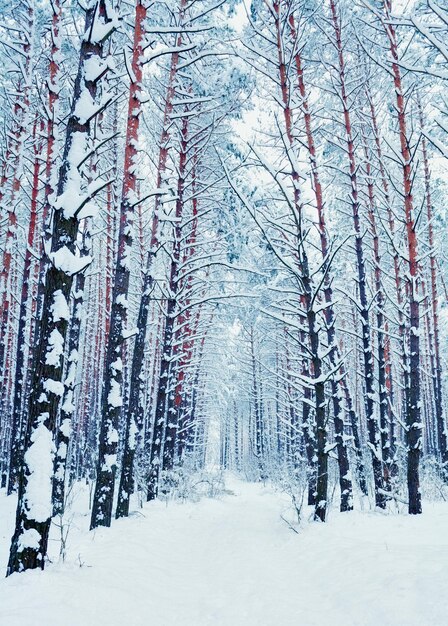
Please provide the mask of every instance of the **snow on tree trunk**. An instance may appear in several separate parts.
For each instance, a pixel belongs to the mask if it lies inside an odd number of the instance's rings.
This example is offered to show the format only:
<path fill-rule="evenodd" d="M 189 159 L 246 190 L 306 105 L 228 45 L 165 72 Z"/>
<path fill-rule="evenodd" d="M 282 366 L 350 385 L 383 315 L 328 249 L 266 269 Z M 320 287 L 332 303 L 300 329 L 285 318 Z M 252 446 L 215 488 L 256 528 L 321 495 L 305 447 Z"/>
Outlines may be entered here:
<path fill-rule="evenodd" d="M 119 220 L 118 247 L 111 302 L 111 314 L 103 376 L 101 407 L 101 420 L 96 485 L 94 495 L 90 528 L 111 525 L 118 444 L 118 424 L 124 397 L 123 376 L 122 345 L 129 335 L 126 327 L 131 266 L 131 250 L 133 243 L 133 236 L 137 178 L 136 173 L 136 161 L 138 154 L 139 128 L 142 109 L 142 83 L 143 53 L 145 42 L 145 22 L 147 18 L 147 2 L 138 0 L 136 4 L 131 69 L 131 81 L 129 93 L 125 156 L 124 160 L 123 183 Z M 120 487 L 117 512 L 127 506 L 130 493 L 130 485 Z M 131 427 L 127 426 L 127 441 Z M 128 465 L 125 451 L 124 466 Z M 132 422 L 129 415 L 126 424 Z M 126 500 L 124 505 L 123 495 Z"/>
<path fill-rule="evenodd" d="M 410 514 L 418 514 L 422 513 L 419 473 L 419 466 L 422 444 L 421 402 L 420 383 L 420 310 L 418 289 L 419 281 L 419 270 L 418 247 L 416 227 L 416 219 L 414 213 L 412 158 L 408 137 L 406 104 L 399 63 L 398 45 L 394 25 L 390 22 L 391 6 L 390 0 L 384 0 L 384 26 L 389 42 L 392 61 L 392 69 L 396 100 L 396 108 L 398 120 L 403 182 L 404 213 L 403 217 L 406 229 L 408 256 L 408 271 L 406 275 L 406 284 L 409 307 L 409 321 L 406 325 L 406 337 L 409 348 L 409 390 L 407 396 L 406 418 L 407 436 L 407 477 L 409 500 L 408 510 Z"/>
<path fill-rule="evenodd" d="M 76 247 L 79 220 L 94 212 L 92 200 L 98 188 L 98 180 L 87 188 L 81 170 L 87 154 L 87 142 L 91 121 L 108 103 L 108 93 L 104 92 L 100 103 L 97 97 L 98 83 L 108 69 L 107 61 L 102 59 L 106 40 L 118 26 L 118 17 L 106 0 L 99 0 L 88 4 L 84 33 L 80 49 L 78 73 L 75 82 L 55 200 L 53 204 L 54 213 L 51 245 L 45 251 L 51 263 L 46 275 L 42 312 L 39 324 L 38 341 L 34 354 L 32 387 L 29 400 L 28 419 L 23 462 L 19 480 L 19 492 L 15 532 L 12 540 L 7 575 L 25 570 L 44 567 L 52 512 L 52 483 L 55 427 L 58 409 L 64 388 L 62 379 L 65 341 L 69 319 L 69 298 L 74 275 L 85 269 L 90 261 L 90 257 L 79 257 Z"/>
<path fill-rule="evenodd" d="M 179 31 L 176 37 L 176 47 L 171 55 L 169 75 L 164 106 L 163 127 L 159 147 L 157 174 L 157 192 L 152 220 L 150 247 L 147 257 L 137 321 L 138 325 L 131 368 L 131 373 L 128 414 L 129 424 L 126 437 L 124 461 L 120 481 L 125 484 L 125 488 L 119 492 L 119 496 L 123 498 L 123 502 L 120 506 L 120 515 L 129 505 L 124 501 L 130 497 L 127 491 L 132 487 L 132 465 L 135 452 L 132 448 L 140 438 L 143 425 L 142 413 L 143 391 L 143 385 L 139 375 L 139 371 L 144 360 L 144 352 L 153 280 L 153 265 L 158 243 L 159 214 L 163 205 L 162 194 L 166 192 L 167 182 L 167 163 L 170 147 L 170 126 L 177 79 L 177 72 L 180 56 L 179 49 L 182 44 L 182 24 L 184 17 L 185 0 L 181 0 L 179 6 Z M 152 454 L 150 451 L 150 473 L 147 499 L 154 498 L 154 482 L 158 473 L 151 460 Z"/>
<path fill-rule="evenodd" d="M 325 208 L 323 193 L 318 164 L 312 124 L 312 117 L 308 101 L 300 52 L 296 52 L 295 57 L 296 73 L 301 102 L 302 113 L 304 118 L 307 147 L 309 156 L 317 214 L 322 257 L 325 264 L 329 262 L 329 254 L 330 250 L 326 225 Z M 344 432 L 344 424 L 342 414 L 342 395 L 338 374 L 334 373 L 331 382 L 331 389 L 333 405 L 333 416 L 338 455 L 339 476 L 341 495 L 341 511 L 351 510 L 353 497 L 348 454 Z M 336 367 L 338 360 L 338 354 L 335 333 L 335 314 L 333 304 L 333 292 L 331 284 L 331 273 L 325 269 L 326 273 L 324 288 L 324 296 L 326 304 L 324 311 L 327 332 L 328 344 L 330 348 L 329 356 L 332 367 Z M 292 39 L 296 44 L 297 35 L 294 17 L 292 13 L 289 18 Z M 366 480 L 362 475 L 361 482 Z"/>
<path fill-rule="evenodd" d="M 75 400 L 74 396 L 79 356 L 79 345 L 84 306 L 85 272 L 76 274 L 72 298 L 73 298 L 68 341 L 66 371 L 64 377 L 64 390 L 61 402 L 59 422 L 56 435 L 52 492 L 53 515 L 62 515 L 65 507 L 65 487 L 68 455 L 72 425 L 72 418 L 75 408 Z M 87 232 L 89 226 L 84 224 L 83 243 L 81 250 L 81 257 L 88 256 L 90 251 L 88 242 L 90 238 Z"/>
<path fill-rule="evenodd" d="M 24 339 L 27 321 L 27 310 L 30 288 L 32 265 L 32 251 L 35 245 L 38 207 L 39 185 L 39 178 L 41 167 L 39 158 L 41 143 L 37 138 L 38 124 L 36 115 L 33 127 L 33 138 L 35 142 L 32 187 L 30 209 L 30 215 L 24 266 L 23 270 L 21 294 L 17 332 L 18 342 L 17 347 L 15 372 L 11 440 L 11 450 L 9 468 L 8 495 L 17 488 L 17 480 L 21 462 L 23 439 L 23 424 L 22 405 L 26 388 L 27 376 L 25 364 L 27 363 Z"/>
<path fill-rule="evenodd" d="M 346 140 L 346 153 L 348 158 L 350 182 L 350 198 L 355 236 L 355 249 L 358 280 L 360 316 L 361 320 L 363 355 L 363 369 L 366 417 L 369 443 L 371 453 L 375 491 L 375 500 L 377 507 L 385 508 L 385 500 L 383 492 L 383 483 L 379 429 L 374 409 L 375 394 L 374 383 L 374 359 L 372 345 L 367 292 L 365 260 L 363 242 L 363 236 L 360 219 L 360 206 L 358 182 L 358 171 L 351 117 L 346 84 L 346 70 L 340 20 L 335 0 L 330 0 L 330 9 L 335 38 L 335 44 L 338 60 L 338 75 L 340 96 L 343 108 L 343 118 Z"/>
<path fill-rule="evenodd" d="M 7 335 L 10 318 L 14 312 L 14 292 L 12 288 L 12 273 L 14 269 L 14 248 L 17 238 L 17 232 L 19 227 L 17 213 L 24 170 L 24 155 L 25 143 L 30 134 L 30 122 L 29 117 L 32 63 L 34 55 L 34 32 L 35 12 L 34 1 L 25 0 L 22 7 L 18 9 L 18 19 L 24 21 L 20 25 L 17 47 L 19 52 L 17 63 L 19 72 L 16 89 L 13 95 L 14 99 L 13 114 L 13 127 L 8 138 L 7 155 L 5 159 L 5 166 L 0 193 L 0 218 L 3 219 L 3 212 L 7 212 L 7 229 L 0 275 L 0 367 L 4 366 L 5 348 L 8 344 Z M 6 384 L 6 376 L 10 374 L 9 368 L 5 368 L 2 374 Z M 9 165 L 12 169 L 11 176 L 8 175 Z M 5 188 L 11 178 L 10 189 Z"/>
<path fill-rule="evenodd" d="M 430 259 L 431 311 L 429 346 L 433 364 L 431 369 L 432 373 L 436 425 L 438 441 L 438 450 L 442 466 L 443 477 L 448 481 L 448 446 L 446 425 L 444 416 L 442 370 L 440 351 L 440 338 L 438 304 L 437 264 L 434 234 L 434 222 L 430 168 L 426 136 L 422 135 L 422 152 L 425 180 L 425 194 L 428 240 Z M 420 126 L 423 134 L 425 128 L 423 108 L 419 97 L 418 104 Z"/>
<path fill-rule="evenodd" d="M 310 382 L 314 388 L 317 466 L 317 478 L 315 512 L 315 518 L 325 522 L 327 505 L 328 465 L 327 434 L 325 408 L 325 376 L 321 356 L 319 330 L 319 324 L 314 306 L 314 288 L 311 276 L 303 226 L 303 206 L 301 197 L 300 178 L 297 168 L 297 148 L 293 130 L 294 125 L 287 69 L 287 64 L 284 53 L 284 43 L 282 39 L 282 2 L 274 2 L 273 6 L 278 56 L 278 66 L 279 80 L 283 105 L 283 114 L 288 144 L 287 154 L 292 170 L 291 174 L 294 200 L 293 212 L 293 218 L 297 228 L 297 265 L 300 273 L 299 290 L 301 294 L 300 299 L 304 309 L 304 315 L 306 319 L 311 367 L 311 377 Z M 348 458 L 346 455 L 347 471 L 344 475 L 343 505 L 344 509 L 351 507 L 351 483 L 348 472 Z"/>

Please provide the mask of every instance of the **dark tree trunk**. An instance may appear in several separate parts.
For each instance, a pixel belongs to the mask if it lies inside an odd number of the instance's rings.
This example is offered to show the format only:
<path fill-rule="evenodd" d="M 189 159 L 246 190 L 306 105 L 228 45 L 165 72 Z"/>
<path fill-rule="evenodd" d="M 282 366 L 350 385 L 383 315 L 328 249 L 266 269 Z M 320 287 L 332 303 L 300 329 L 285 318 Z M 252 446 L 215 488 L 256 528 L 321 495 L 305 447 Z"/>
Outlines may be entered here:
<path fill-rule="evenodd" d="M 420 398 L 420 348 L 419 335 L 420 313 L 418 287 L 419 281 L 419 264 L 416 225 L 414 216 L 412 157 L 407 132 L 407 123 L 406 104 L 402 82 L 399 61 L 398 47 L 395 29 L 391 21 L 391 0 L 384 0 L 384 26 L 386 34 L 389 40 L 392 63 L 401 154 L 401 163 L 403 178 L 404 218 L 406 228 L 409 270 L 406 281 L 407 293 L 409 305 L 409 324 L 406 328 L 406 333 L 409 349 L 409 378 L 407 382 L 409 391 L 406 396 L 407 455 L 407 476 L 409 499 L 408 509 L 410 514 L 418 514 L 422 513 L 419 473 L 419 465 L 422 442 L 422 432 Z"/>
<path fill-rule="evenodd" d="M 128 516 L 130 496 L 134 489 L 133 469 L 136 449 L 141 442 L 144 423 L 144 409 L 142 400 L 144 394 L 145 382 L 141 374 L 144 357 L 146 334 L 150 302 L 150 284 L 152 280 L 148 272 L 143 295 L 141 299 L 137 323 L 138 333 L 135 340 L 134 351 L 131 367 L 130 386 L 128 410 L 128 416 L 126 421 L 125 440 L 121 468 L 116 514 L 116 519 Z"/>
<path fill-rule="evenodd" d="M 426 138 L 422 135 L 422 150 L 425 178 L 425 192 L 428 241 L 430 255 L 431 315 L 432 319 L 428 321 L 430 332 L 429 336 L 432 378 L 434 399 L 438 449 L 442 466 L 442 477 L 448 482 L 448 446 L 446 425 L 444 417 L 442 373 L 442 365 L 440 355 L 440 342 L 438 306 L 437 263 L 436 252 L 434 246 L 434 217 L 433 212 L 430 168 Z M 424 131 L 424 118 L 422 106 L 419 98 L 418 103 L 421 130 Z"/>
<path fill-rule="evenodd" d="M 316 149 L 312 125 L 312 118 L 307 95 L 300 52 L 296 52 L 295 57 L 295 62 L 298 85 L 301 101 L 301 106 L 305 124 L 306 142 L 309 155 L 312 179 L 318 217 L 318 223 L 322 256 L 324 263 L 328 263 L 329 247 L 326 225 L 324 200 L 317 159 Z M 335 436 L 337 446 L 341 500 L 340 507 L 341 511 L 352 510 L 352 487 L 348 454 L 344 433 L 344 427 L 339 386 L 335 372 L 331 383 Z M 325 267 L 326 275 L 324 287 L 324 294 L 326 305 L 324 312 L 327 330 L 328 344 L 331 348 L 329 354 L 332 367 L 336 366 L 338 358 L 337 347 L 335 341 L 335 317 L 333 305 L 333 297 L 330 274 Z M 294 46 L 297 46 L 297 35 L 294 16 L 292 13 L 289 18 L 289 25 Z"/>
<path fill-rule="evenodd" d="M 330 7 L 335 36 L 335 41 L 338 58 L 338 72 L 340 95 L 343 108 L 343 117 L 347 143 L 347 150 L 351 188 L 350 189 L 350 199 L 352 210 L 355 235 L 355 248 L 358 279 L 359 300 L 361 321 L 363 356 L 363 372 L 366 416 L 369 444 L 371 453 L 375 491 L 375 501 L 377 507 L 385 508 L 385 499 L 383 493 L 382 465 L 381 460 L 379 429 L 374 410 L 374 399 L 375 395 L 374 382 L 374 359 L 371 340 L 371 331 L 367 293 L 365 261 L 363 246 L 363 236 L 361 230 L 359 208 L 360 210 L 357 170 L 357 165 L 350 112 L 346 86 L 346 74 L 343 43 L 341 37 L 341 29 L 335 0 L 330 0 Z"/>
<path fill-rule="evenodd" d="M 368 495 L 367 482 L 366 484 L 365 471 L 359 431 L 359 421 L 353 406 L 353 401 L 345 378 L 343 378 L 341 382 L 344 391 L 345 399 L 349 417 L 350 426 L 353 438 L 353 442 L 357 463 L 360 489 L 364 495 Z"/>
<path fill-rule="evenodd" d="M 17 330 L 17 341 L 16 364 L 14 382 L 10 461 L 9 466 L 8 495 L 17 488 L 17 482 L 22 460 L 23 444 L 23 425 L 26 418 L 23 414 L 23 408 L 27 376 L 25 364 L 25 334 L 27 319 L 27 309 L 29 297 L 32 266 L 32 251 L 35 244 L 39 188 L 40 161 L 38 157 L 41 146 L 37 139 L 37 117 L 34 123 L 33 133 L 35 158 L 33 168 L 33 176 L 30 217 L 24 265 L 19 313 L 19 320 Z"/>
<path fill-rule="evenodd" d="M 172 344 L 174 322 L 175 318 L 175 309 L 176 303 L 174 299 L 169 299 L 167 304 L 165 330 L 161 350 L 161 363 L 158 388 L 157 393 L 153 436 L 150 455 L 150 461 L 149 474 L 147 486 L 147 501 L 153 500 L 157 497 L 159 481 L 160 471 L 162 461 L 161 457 L 164 443 L 166 420 L 167 396 L 169 389 L 170 355 L 170 348 Z"/>
<path fill-rule="evenodd" d="M 320 348 L 319 325 L 314 307 L 313 286 L 304 237 L 303 220 L 303 206 L 301 198 L 299 173 L 296 169 L 295 159 L 290 159 L 292 186 L 293 184 L 293 206 L 291 207 L 292 219 L 296 229 L 296 260 L 299 278 L 297 284 L 304 316 L 306 320 L 311 368 L 311 375 L 314 389 L 317 469 L 315 511 L 315 520 L 325 521 L 327 508 L 328 470 L 327 431 L 325 404 L 325 384 L 322 360 L 320 356 Z M 283 105 L 283 114 L 287 139 L 291 150 L 297 151 L 297 146 L 293 130 L 293 112 L 291 108 L 291 102 L 286 60 L 284 56 L 284 48 L 282 39 L 281 2 L 276 0 L 273 4 L 278 58 L 278 66 L 279 80 Z"/>
<path fill-rule="evenodd" d="M 380 434 L 383 471 L 384 490 L 390 491 L 390 451 L 389 428 L 388 405 L 386 383 L 385 333 L 384 304 L 385 300 L 382 281 L 379 239 L 376 222 L 376 207 L 373 172 L 367 145 L 367 139 L 363 135 L 365 158 L 365 170 L 369 204 L 368 213 L 373 244 L 374 283 L 376 298 L 377 342 L 378 382 L 379 394 Z"/>
<path fill-rule="evenodd" d="M 54 215 L 50 256 L 51 264 L 46 275 L 42 314 L 39 324 L 38 341 L 34 354 L 33 369 L 33 378 L 28 411 L 28 422 L 24 447 L 24 459 L 19 480 L 19 491 L 15 533 L 12 539 L 7 575 L 24 570 L 44 567 L 52 512 L 51 493 L 51 475 L 53 440 L 61 394 L 64 353 L 64 342 L 66 337 L 69 317 L 68 302 L 74 274 L 82 270 L 86 264 L 75 260 L 75 255 L 79 221 L 77 215 L 84 204 L 73 206 L 73 199 L 66 196 L 69 176 L 77 177 L 80 153 L 85 154 L 86 139 L 90 129 L 90 120 L 79 116 L 77 109 L 78 102 L 87 92 L 94 101 L 96 96 L 98 83 L 101 77 L 89 81 L 85 79 L 85 62 L 102 56 L 104 41 L 115 29 L 116 21 L 111 22 L 108 7 L 103 0 L 90 5 L 86 13 L 85 34 L 81 43 L 78 72 L 75 82 L 71 110 L 67 125 L 65 144 L 59 175 Z M 107 33 L 102 40 L 93 40 L 94 27 L 99 21 Z M 40 501 L 35 503 L 31 500 L 36 480 L 39 480 Z M 50 466 L 48 476 L 46 464 Z"/>
<path fill-rule="evenodd" d="M 140 437 L 143 426 L 143 420 L 141 416 L 143 412 L 143 386 L 138 374 L 144 362 L 144 351 L 146 339 L 151 293 L 154 283 L 152 273 L 153 263 L 157 248 L 157 236 L 159 224 L 159 211 L 162 205 L 160 193 L 156 197 L 152 225 L 150 248 L 148 253 L 143 281 L 143 288 L 139 306 L 138 319 L 138 331 L 136 339 L 131 367 L 128 414 L 125 437 L 125 445 L 120 482 L 124 487 L 123 493 L 119 493 L 116 515 L 120 517 L 128 514 L 130 490 L 133 489 L 133 467 L 135 452 L 132 448 Z M 179 52 L 175 51 L 171 56 L 170 69 L 164 110 L 163 127 L 160 143 L 158 159 L 157 180 L 157 189 L 162 189 L 166 182 L 167 161 L 170 148 L 170 120 L 173 109 L 173 101 L 175 94 L 177 69 L 179 61 Z M 155 477 L 155 469 L 151 460 L 157 423 L 155 421 L 150 452 L 148 487 L 147 498 L 152 499 L 157 496 L 153 492 L 153 480 L 158 480 L 158 466 Z M 179 17 L 181 24 L 184 18 L 184 8 L 187 0 L 180 0 Z M 182 37 L 179 32 L 176 37 L 176 47 L 181 47 Z M 162 444 L 162 438 L 156 444 Z"/>
<path fill-rule="evenodd" d="M 67 467 L 67 461 L 72 424 L 72 415 L 74 411 L 74 393 L 78 363 L 78 353 L 83 311 L 85 276 L 84 272 L 76 275 L 68 343 L 67 358 L 67 368 L 64 381 L 64 391 L 61 406 L 60 421 L 55 440 L 56 451 L 54 460 L 52 493 L 53 515 L 63 515 L 65 502 L 65 483 Z M 84 242 L 81 256 L 87 256 L 90 250 L 86 240 L 86 232 L 83 233 Z"/>
<path fill-rule="evenodd" d="M 141 111 L 142 70 L 145 39 L 145 22 L 147 15 L 146 0 L 138 0 L 135 11 L 134 37 L 132 52 L 132 75 L 128 103 L 128 117 L 118 240 L 118 247 L 111 302 L 110 327 L 106 339 L 107 345 L 103 376 L 101 408 L 101 422 L 97 476 L 90 527 L 94 528 L 100 525 L 110 526 L 112 514 L 118 444 L 118 428 L 121 411 L 124 401 L 124 389 L 122 352 L 123 342 L 126 338 L 126 329 L 129 285 L 130 281 L 130 258 L 133 242 L 133 229 L 135 209 L 134 199 L 137 183 L 135 168 Z M 117 516 L 125 515 L 128 511 L 131 485 L 128 478 L 129 452 L 130 418 L 128 414 L 124 457 L 125 469 L 119 481 L 125 484 L 119 492 L 119 500 L 117 506 Z"/>

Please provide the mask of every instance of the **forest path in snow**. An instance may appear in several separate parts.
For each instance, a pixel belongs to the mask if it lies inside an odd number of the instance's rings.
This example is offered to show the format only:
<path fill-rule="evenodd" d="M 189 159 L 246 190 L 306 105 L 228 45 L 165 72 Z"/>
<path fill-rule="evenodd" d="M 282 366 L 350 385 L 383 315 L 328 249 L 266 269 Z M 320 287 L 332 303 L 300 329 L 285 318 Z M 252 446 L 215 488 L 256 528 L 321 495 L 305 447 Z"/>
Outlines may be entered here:
<path fill-rule="evenodd" d="M 228 476 L 227 487 L 232 492 L 217 499 L 204 499 L 197 503 L 150 503 L 129 519 L 114 522 L 112 528 L 87 532 L 89 515 L 75 513 L 69 533 L 66 563 L 53 563 L 43 572 L 26 572 L 0 581 L 0 624 L 11 626 L 269 626 L 325 626 L 448 626 L 448 504 L 427 504 L 423 516 L 385 515 L 376 512 L 331 513 L 328 524 L 307 523 L 307 509 L 298 535 L 281 518 L 281 514 L 292 520 L 288 497 L 262 485 L 246 483 Z M 5 566 L 14 513 L 12 499 L 0 494 L 0 556 Z M 57 553 L 58 547 L 55 541 L 52 549 Z"/>

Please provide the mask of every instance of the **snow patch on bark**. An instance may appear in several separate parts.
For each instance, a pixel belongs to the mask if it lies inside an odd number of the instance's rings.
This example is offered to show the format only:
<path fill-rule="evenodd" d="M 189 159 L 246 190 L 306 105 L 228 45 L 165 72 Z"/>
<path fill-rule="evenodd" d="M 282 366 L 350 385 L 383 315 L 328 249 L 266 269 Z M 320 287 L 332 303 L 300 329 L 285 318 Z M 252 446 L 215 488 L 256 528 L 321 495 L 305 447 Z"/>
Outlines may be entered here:
<path fill-rule="evenodd" d="M 49 345 L 49 349 L 46 354 L 46 364 L 58 367 L 60 366 L 60 359 L 63 354 L 64 350 L 64 339 L 60 333 L 57 329 L 53 329 L 49 337 L 48 341 Z"/>
<path fill-rule="evenodd" d="M 92 262 L 92 258 L 88 255 L 81 257 L 74 254 L 64 245 L 55 252 L 51 252 L 49 256 L 55 267 L 70 276 L 80 272 L 88 266 Z"/>
<path fill-rule="evenodd" d="M 63 319 L 68 321 L 70 313 L 68 304 L 64 295 L 60 289 L 59 289 L 54 292 L 53 297 L 53 303 L 51 306 L 51 310 L 53 318 L 54 323 Z"/>
<path fill-rule="evenodd" d="M 28 549 L 33 549 L 38 550 L 39 548 L 41 536 L 36 529 L 31 528 L 29 529 L 25 529 L 20 537 L 19 542 L 19 546 L 18 548 L 19 552 Z"/>
<path fill-rule="evenodd" d="M 25 462 L 29 472 L 28 481 L 25 498 L 25 502 L 28 512 L 28 518 L 40 522 L 44 522 L 52 516 L 52 504 L 51 500 L 52 488 L 53 463 L 54 447 L 52 434 L 43 423 L 46 414 L 41 414 L 41 422 L 35 431 L 31 434 L 31 440 L 32 444 L 25 454 Z"/>
<path fill-rule="evenodd" d="M 48 380 L 45 380 L 43 385 L 45 390 L 58 396 L 62 396 L 64 391 L 64 387 L 63 383 L 50 379 L 46 379 Z"/>
<path fill-rule="evenodd" d="M 122 406 L 123 402 L 121 395 L 120 386 L 118 382 L 114 380 L 111 380 L 111 387 L 110 391 L 108 395 L 108 404 L 113 407 L 118 407 Z"/>

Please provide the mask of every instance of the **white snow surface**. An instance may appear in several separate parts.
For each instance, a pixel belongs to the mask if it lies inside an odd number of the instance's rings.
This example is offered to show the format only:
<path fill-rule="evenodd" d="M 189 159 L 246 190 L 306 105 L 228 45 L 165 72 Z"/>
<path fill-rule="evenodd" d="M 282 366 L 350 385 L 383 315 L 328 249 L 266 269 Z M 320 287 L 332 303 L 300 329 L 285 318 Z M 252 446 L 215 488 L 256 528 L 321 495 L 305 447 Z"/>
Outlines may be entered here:
<path fill-rule="evenodd" d="M 294 623 L 303 626 L 442 626 L 448 625 L 448 503 L 425 503 L 424 515 L 384 514 L 369 511 L 340 514 L 333 510 L 327 524 L 309 523 L 308 518 L 311 509 L 306 509 L 297 535 L 281 518 L 293 519 L 288 497 L 264 485 L 244 483 L 228 475 L 226 494 L 216 499 L 204 499 L 197 503 L 155 502 L 136 510 L 136 501 L 130 518 L 113 522 L 112 528 L 88 532 L 87 491 L 80 491 L 68 516 L 72 518 L 65 563 L 58 561 L 58 541 L 50 541 L 52 563 L 43 571 L 25 572 L 0 580 L 0 624 L 11 626 L 148 626 L 289 626 Z M 5 568 L 13 524 L 15 500 L 0 492 L 0 559 Z M 53 527 L 53 539 L 57 540 L 57 529 Z"/>

